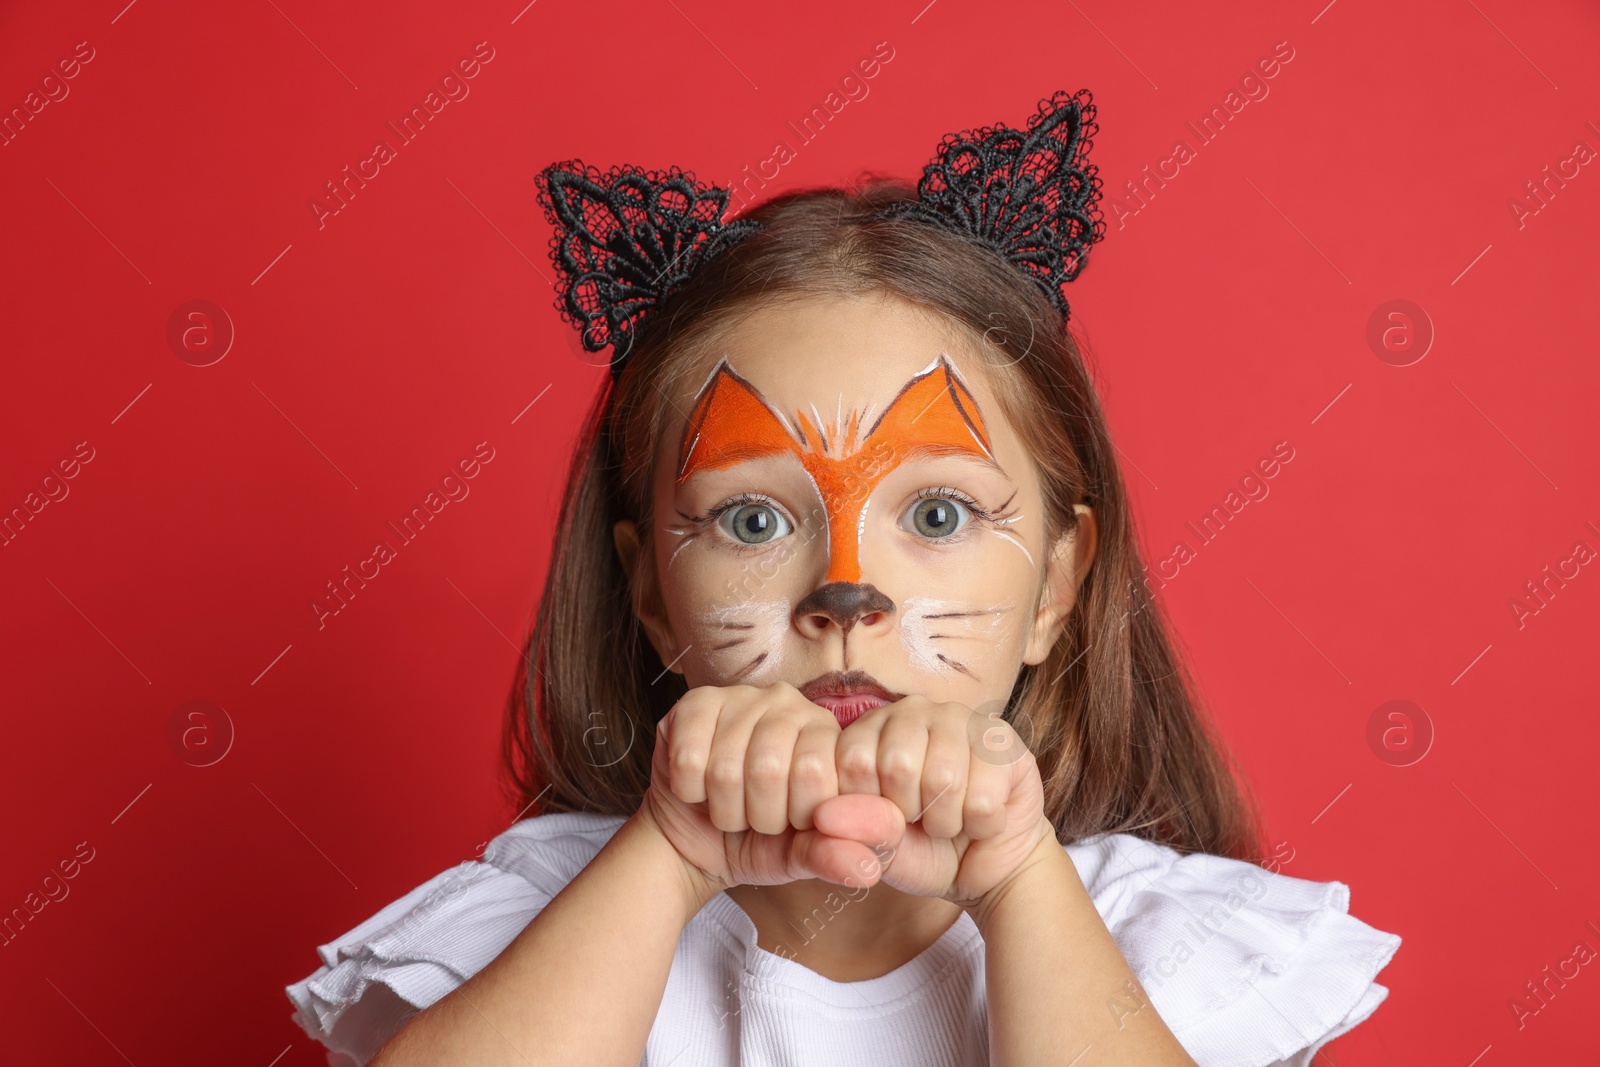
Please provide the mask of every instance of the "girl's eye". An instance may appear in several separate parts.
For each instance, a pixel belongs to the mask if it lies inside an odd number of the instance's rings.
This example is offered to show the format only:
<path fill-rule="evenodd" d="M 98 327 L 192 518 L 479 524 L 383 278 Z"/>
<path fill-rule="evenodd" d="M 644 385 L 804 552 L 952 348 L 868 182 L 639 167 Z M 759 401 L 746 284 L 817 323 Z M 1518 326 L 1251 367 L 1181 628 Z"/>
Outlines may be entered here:
<path fill-rule="evenodd" d="M 725 512 L 724 527 L 735 539 L 745 544 L 761 544 L 791 532 L 787 520 L 773 507 L 760 503 L 749 503 L 732 508 Z"/>
<path fill-rule="evenodd" d="M 931 539 L 942 539 L 950 537 L 966 525 L 963 515 L 970 519 L 968 508 L 954 499 L 943 497 L 928 497 L 916 501 L 908 512 L 914 531 Z"/>

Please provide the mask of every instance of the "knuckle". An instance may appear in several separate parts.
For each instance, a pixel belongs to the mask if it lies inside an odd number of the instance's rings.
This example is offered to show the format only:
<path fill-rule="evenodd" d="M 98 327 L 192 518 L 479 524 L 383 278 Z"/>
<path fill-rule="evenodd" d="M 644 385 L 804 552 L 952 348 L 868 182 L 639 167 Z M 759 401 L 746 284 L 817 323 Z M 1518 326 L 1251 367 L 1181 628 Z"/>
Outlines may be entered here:
<path fill-rule="evenodd" d="M 1000 806 L 990 794 L 979 791 L 967 796 L 966 811 L 969 816 L 976 818 L 985 818 L 997 812 Z"/>
<path fill-rule="evenodd" d="M 694 687 L 683 694 L 674 704 L 674 709 L 684 712 L 691 712 L 714 706 L 719 702 L 721 692 L 713 687 Z"/>
<path fill-rule="evenodd" d="M 974 715 L 973 710 L 967 706 L 958 702 L 942 702 L 935 706 L 936 713 L 941 717 L 955 723 L 964 723 Z"/>
<path fill-rule="evenodd" d="M 759 753 L 751 756 L 745 769 L 746 779 L 763 784 L 771 784 L 783 780 L 785 768 L 782 761 L 777 755 L 770 753 Z"/>
<path fill-rule="evenodd" d="M 892 782 L 903 783 L 916 778 L 919 769 L 917 762 L 912 754 L 904 750 L 895 749 L 883 754 L 880 760 L 880 775 Z"/>
<path fill-rule="evenodd" d="M 815 753 L 805 753 L 795 758 L 792 770 L 792 777 L 797 783 L 807 786 L 819 786 L 825 784 L 827 777 L 827 766 L 822 757 Z"/>
<path fill-rule="evenodd" d="M 710 762 L 706 771 L 706 776 L 708 780 L 718 785 L 736 785 L 742 782 L 744 772 L 742 761 L 728 757 L 717 757 Z"/>
<path fill-rule="evenodd" d="M 689 774 L 702 773 L 705 769 L 706 762 L 704 754 L 700 750 L 689 748 L 680 748 L 672 751 L 669 758 L 669 767 L 674 773 Z"/>
<path fill-rule="evenodd" d="M 874 754 L 864 748 L 856 746 L 852 746 L 845 749 L 837 758 L 837 764 L 841 772 L 846 772 L 858 775 L 870 774 L 876 771 L 876 759 Z"/>
<path fill-rule="evenodd" d="M 927 782 L 936 792 L 952 788 L 960 782 L 961 776 L 955 767 L 946 763 L 936 763 L 929 766 L 926 771 L 925 776 Z"/>

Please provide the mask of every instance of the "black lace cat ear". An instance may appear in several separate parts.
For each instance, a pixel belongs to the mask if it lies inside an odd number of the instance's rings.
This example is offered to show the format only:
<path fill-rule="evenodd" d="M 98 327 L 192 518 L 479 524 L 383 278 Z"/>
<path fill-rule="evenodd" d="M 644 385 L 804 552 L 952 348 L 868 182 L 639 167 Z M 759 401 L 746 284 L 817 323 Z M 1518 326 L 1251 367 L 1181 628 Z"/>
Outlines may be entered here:
<path fill-rule="evenodd" d="M 946 135 L 918 183 L 918 200 L 894 204 L 882 211 L 886 216 L 912 218 L 962 230 L 993 248 L 1039 283 L 1065 321 L 1070 309 L 1063 288 L 1084 268 L 1090 247 L 1104 237 L 1105 225 L 1098 206 L 1101 184 L 1096 167 L 1086 160 L 1097 127 L 1091 95 L 1086 88 L 1073 95 L 1061 90 L 1042 102 L 1023 132 L 1001 124 Z"/>
<path fill-rule="evenodd" d="M 537 177 L 539 199 L 554 230 L 550 249 L 558 274 L 556 306 L 562 317 L 581 331 L 583 348 L 594 353 L 612 347 L 611 370 L 616 375 L 646 316 L 702 264 L 760 227 L 754 220 L 723 221 L 730 190 L 700 184 L 676 166 L 662 173 L 619 165 L 604 173 L 575 160 L 548 165 Z"/>

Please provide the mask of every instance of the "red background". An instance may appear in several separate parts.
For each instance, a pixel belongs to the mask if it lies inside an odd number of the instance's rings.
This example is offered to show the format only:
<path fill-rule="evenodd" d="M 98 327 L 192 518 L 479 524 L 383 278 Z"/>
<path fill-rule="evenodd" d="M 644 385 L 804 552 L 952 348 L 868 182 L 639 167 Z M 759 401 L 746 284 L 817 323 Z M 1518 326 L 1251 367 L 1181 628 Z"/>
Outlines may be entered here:
<path fill-rule="evenodd" d="M 0 954 L 7 1052 L 21 1062 L 322 1064 L 321 1050 L 295 1028 L 282 987 L 315 969 L 315 948 L 478 847 L 514 817 L 495 788 L 502 703 L 544 573 L 558 489 L 578 417 L 602 379 L 556 314 L 534 172 L 555 159 L 684 166 L 724 184 L 758 162 L 882 40 L 895 56 L 767 188 L 842 182 L 864 168 L 914 176 L 944 131 L 1025 117 L 1056 88 L 1095 93 L 1109 233 L 1073 290 L 1074 323 L 1091 345 L 1152 566 L 1280 440 L 1295 459 L 1161 590 L 1216 714 L 1261 794 L 1271 836 L 1294 850 L 1284 874 L 1350 884 L 1353 914 L 1406 940 L 1380 978 L 1391 998 L 1322 1060 L 1344 1064 L 1545 1064 L 1593 1049 L 1600 983 L 1589 965 L 1520 1030 L 1507 1002 L 1600 928 L 1592 678 L 1600 567 L 1590 563 L 1520 626 L 1508 602 L 1581 541 L 1600 551 L 1600 456 L 1593 439 L 1600 164 L 1590 162 L 1520 225 L 1508 202 L 1583 142 L 1600 149 L 1599 15 L 1580 2 L 1180 6 L 819 3 L 783 11 L 699 0 L 639 3 L 621 13 L 568 2 L 322 5 L 290 0 L 234 5 L 102 0 L 72 8 L 12 5 L 0 18 L 0 107 L 14 108 L 82 40 L 95 55 L 0 153 L 6 216 L 0 508 L 17 506 L 83 440 L 95 457 L 0 553 L 6 736 L 0 767 L 6 822 L 0 910 L 10 911 L 85 840 L 95 856 Z M 319 632 L 309 602 L 482 440 L 496 451 L 470 489 Z M 320 230 L 309 203 L 482 40 L 495 50 L 469 88 Z M 199 298 L 224 307 L 237 332 L 226 358 L 202 368 L 177 359 L 165 336 L 174 309 Z M 1365 337 L 1373 310 L 1393 298 L 1420 304 L 1437 334 L 1424 359 L 1403 368 L 1378 359 Z M 1420 763 L 1392 767 L 1368 747 L 1368 718 L 1392 698 L 1417 703 L 1436 733 Z M 168 742 L 174 710 L 194 699 L 221 704 L 237 733 L 223 761 L 194 768 Z M 1295 56 L 1209 145 L 1188 130 L 1283 40 Z M 1183 138 L 1197 155 L 1136 213 L 1123 185 Z"/>

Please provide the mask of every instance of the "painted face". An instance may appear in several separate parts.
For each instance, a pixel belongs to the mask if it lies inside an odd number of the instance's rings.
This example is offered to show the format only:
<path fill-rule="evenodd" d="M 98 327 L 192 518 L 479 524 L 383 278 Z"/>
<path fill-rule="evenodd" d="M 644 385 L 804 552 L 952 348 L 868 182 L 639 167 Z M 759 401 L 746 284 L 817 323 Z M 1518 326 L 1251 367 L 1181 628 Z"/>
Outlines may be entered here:
<path fill-rule="evenodd" d="M 915 457 L 964 454 L 992 464 L 991 447 L 974 399 L 957 375 L 948 355 L 943 353 L 906 383 L 859 438 L 862 413 L 852 408 L 842 429 L 837 419 L 830 430 L 798 411 L 793 423 L 774 409 L 754 385 L 734 372 L 725 357 L 718 362 L 697 401 L 679 452 L 682 458 L 676 480 L 679 487 L 698 472 L 728 468 L 759 457 L 795 455 L 814 484 L 827 530 L 828 565 L 823 582 L 861 582 L 860 543 L 865 530 L 865 509 L 874 487 L 897 465 Z M 747 515 L 735 534 L 743 541 L 769 539 L 772 530 L 763 509 Z M 925 513 L 950 527 L 929 536 L 955 533 L 954 516 L 940 509 Z"/>
<path fill-rule="evenodd" d="M 1041 660 L 1055 632 L 1039 613 L 1051 598 L 1042 506 L 1033 462 L 1000 411 L 979 354 L 962 334 L 911 304 L 889 297 L 830 297 L 759 309 L 726 333 L 708 374 L 671 399 L 678 414 L 656 466 L 656 567 L 670 631 L 665 657 L 690 685 L 804 683 L 830 671 L 865 671 L 891 692 L 978 705 L 1007 697 L 1022 663 Z"/>

